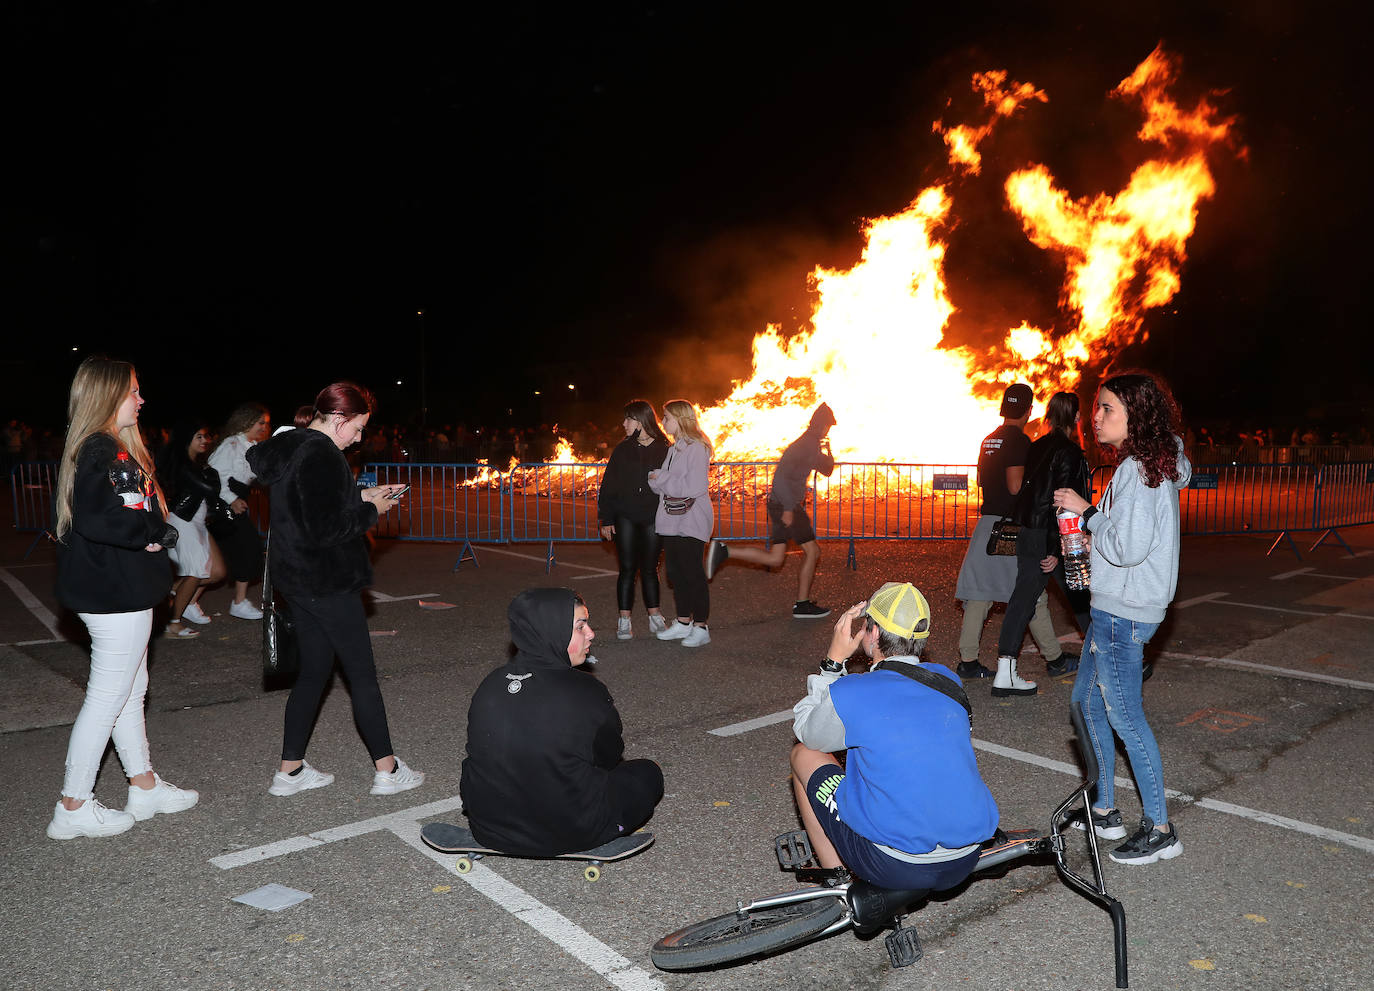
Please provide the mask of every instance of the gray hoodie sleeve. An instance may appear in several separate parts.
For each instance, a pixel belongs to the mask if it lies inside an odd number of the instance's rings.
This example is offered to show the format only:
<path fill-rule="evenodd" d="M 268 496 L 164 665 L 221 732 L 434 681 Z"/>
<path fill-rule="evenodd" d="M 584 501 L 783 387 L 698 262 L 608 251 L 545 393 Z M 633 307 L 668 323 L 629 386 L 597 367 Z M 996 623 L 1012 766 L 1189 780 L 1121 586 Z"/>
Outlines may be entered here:
<path fill-rule="evenodd" d="M 834 752 L 845 748 L 845 728 L 833 705 L 829 690 L 831 684 L 842 675 L 822 672 L 808 676 L 807 683 L 808 694 L 794 706 L 794 734 L 800 742 L 811 749 L 823 752 Z"/>

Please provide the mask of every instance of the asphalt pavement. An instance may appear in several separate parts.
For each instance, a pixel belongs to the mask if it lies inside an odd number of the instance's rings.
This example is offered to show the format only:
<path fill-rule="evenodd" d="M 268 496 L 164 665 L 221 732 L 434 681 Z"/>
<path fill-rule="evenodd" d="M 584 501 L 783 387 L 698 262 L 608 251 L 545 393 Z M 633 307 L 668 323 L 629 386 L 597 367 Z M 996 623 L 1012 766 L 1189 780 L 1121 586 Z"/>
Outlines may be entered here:
<path fill-rule="evenodd" d="M 789 711 L 828 644 L 831 623 L 790 618 L 799 557 L 790 555 L 780 574 L 729 562 L 712 583 L 711 645 L 694 650 L 652 639 L 639 606 L 632 641 L 615 640 L 614 557 L 604 545 L 559 545 L 549 574 L 545 545 L 481 547 L 455 571 L 457 545 L 378 542 L 370 626 L 397 753 L 429 777 L 422 788 L 391 797 L 368 796 L 372 771 L 339 681 L 325 700 L 308 759 L 338 777 L 333 786 L 287 798 L 269 797 L 286 694 L 261 685 L 258 624 L 229 617 L 226 589 L 205 596 L 213 621 L 195 641 L 154 641 L 147 717 L 155 768 L 168 780 L 202 792 L 196 809 L 143 822 L 121 837 L 56 842 L 45 837 L 88 664 L 82 625 L 53 600 L 54 550 L 8 528 L 0 538 L 0 752 L 12 775 L 0 803 L 5 828 L 1 985 L 16 989 L 716 989 L 893 988 L 1065 989 L 1113 987 L 1111 923 L 1104 911 L 1064 886 L 1047 863 L 1027 862 L 930 902 L 914 916 L 926 956 L 911 968 L 892 970 L 881 941 L 844 933 L 772 958 L 713 971 L 671 975 L 654 969 L 647 950 L 659 935 L 792 885 L 772 856 L 772 837 L 797 826 L 788 781 Z M 1109 889 L 1126 907 L 1131 988 L 1366 989 L 1374 972 L 1367 904 L 1374 864 L 1374 805 L 1367 769 L 1374 764 L 1374 529 L 1363 528 L 1309 551 L 1314 534 L 1265 556 L 1272 537 L 1185 538 L 1178 599 L 1149 649 L 1157 668 L 1145 691 L 1184 856 L 1145 868 L 1106 864 Z M 590 602 L 598 669 L 625 721 L 627 756 L 654 757 L 664 768 L 668 791 L 650 825 L 656 844 L 587 883 L 577 863 L 485 859 L 464 877 L 417 840 L 423 822 L 462 821 L 457 794 L 469 695 L 509 649 L 505 607 L 519 590 L 544 584 L 573 586 Z M 1049 679 L 1029 643 L 1020 667 L 1042 687 L 1034 699 L 992 700 L 987 682 L 970 684 L 980 765 L 1009 826 L 1046 827 L 1051 809 L 1075 787 L 1078 768 L 1066 711 L 1073 678 Z M 890 580 L 914 580 L 934 609 L 931 658 L 954 663 L 960 614 L 953 596 L 962 543 L 860 542 L 850 569 L 845 542 L 827 542 L 813 598 L 840 608 Z M 274 883 L 310 897 L 276 912 L 232 900 Z M 110 750 L 95 790 L 107 806 L 123 807 L 127 785 Z M 1128 821 L 1140 813 L 1135 791 L 1122 785 L 1118 801 Z M 994 657 L 1000 610 L 984 631 L 984 662 Z M 1072 640 L 1072 618 L 1056 599 L 1056 627 Z"/>

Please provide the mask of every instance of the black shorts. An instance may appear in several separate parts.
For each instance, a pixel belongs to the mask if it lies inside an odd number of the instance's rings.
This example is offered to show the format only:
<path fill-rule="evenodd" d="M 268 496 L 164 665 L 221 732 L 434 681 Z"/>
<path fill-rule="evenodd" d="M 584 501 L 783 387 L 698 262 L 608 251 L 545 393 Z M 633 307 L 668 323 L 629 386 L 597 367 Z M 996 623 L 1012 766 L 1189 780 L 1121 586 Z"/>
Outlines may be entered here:
<path fill-rule="evenodd" d="M 968 876 L 976 865 L 981 851 L 977 849 L 956 860 L 919 864 L 897 859 L 883 852 L 871 841 L 854 831 L 841 820 L 834 796 L 845 776 L 844 770 L 837 765 L 825 764 L 818 768 L 807 783 L 805 791 L 808 801 L 841 860 L 853 874 L 878 886 L 892 888 L 923 888 L 934 891 L 941 891 L 956 886 Z"/>
<path fill-rule="evenodd" d="M 783 506 L 769 501 L 767 507 L 772 527 L 770 541 L 774 544 L 785 544 L 790 540 L 800 545 L 817 540 L 810 519 L 804 508 L 800 506 L 792 508 L 793 520 L 789 526 L 782 521 Z"/>

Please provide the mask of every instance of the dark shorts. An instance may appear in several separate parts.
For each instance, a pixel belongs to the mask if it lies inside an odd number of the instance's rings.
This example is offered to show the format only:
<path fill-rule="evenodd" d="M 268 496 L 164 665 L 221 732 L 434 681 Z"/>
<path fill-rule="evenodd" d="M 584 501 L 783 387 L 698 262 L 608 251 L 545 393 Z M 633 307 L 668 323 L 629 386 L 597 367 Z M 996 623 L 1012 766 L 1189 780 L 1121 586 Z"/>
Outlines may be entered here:
<path fill-rule="evenodd" d="M 803 507 L 793 507 L 793 523 L 789 526 L 782 522 L 784 507 L 770 501 L 766 504 L 772 526 L 770 541 L 774 544 L 786 544 L 789 540 L 801 545 L 816 539 L 809 516 Z"/>
<path fill-rule="evenodd" d="M 957 860 L 928 864 L 914 864 L 888 856 L 870 841 L 848 827 L 840 818 L 833 797 L 845 775 L 837 765 L 826 764 L 816 770 L 807 783 L 806 796 L 823 829 L 843 862 L 853 874 L 881 887 L 923 889 L 939 891 L 956 886 L 970 874 L 977 863 L 980 851 L 976 850 Z"/>

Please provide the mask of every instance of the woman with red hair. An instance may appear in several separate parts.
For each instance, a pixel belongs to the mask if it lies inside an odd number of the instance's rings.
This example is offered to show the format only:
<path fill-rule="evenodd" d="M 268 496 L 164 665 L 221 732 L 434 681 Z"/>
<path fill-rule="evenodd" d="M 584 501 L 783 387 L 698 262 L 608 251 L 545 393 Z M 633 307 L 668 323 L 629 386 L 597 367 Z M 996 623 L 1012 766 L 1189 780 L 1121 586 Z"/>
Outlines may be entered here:
<path fill-rule="evenodd" d="M 1180 541 L 1179 491 L 1189 483 L 1192 468 L 1183 452 L 1179 411 L 1166 385 L 1148 373 L 1131 373 L 1110 377 L 1099 388 L 1093 421 L 1097 441 L 1118 459 L 1115 473 L 1095 507 L 1071 488 L 1055 489 L 1054 505 L 1082 515 L 1084 529 L 1091 534 L 1091 600 L 1088 650 L 1083 651 L 1071 703 L 1086 710 L 1087 731 L 1100 766 L 1091 826 L 1103 838 L 1116 839 L 1127 836 L 1120 813 L 1114 806 L 1115 734 L 1124 744 L 1141 798 L 1144 812 L 1139 829 L 1109 855 L 1118 863 L 1147 864 L 1179 856 L 1184 848 L 1167 815 L 1160 748 L 1142 710 L 1143 649 L 1159 627 L 1176 590 Z"/>

